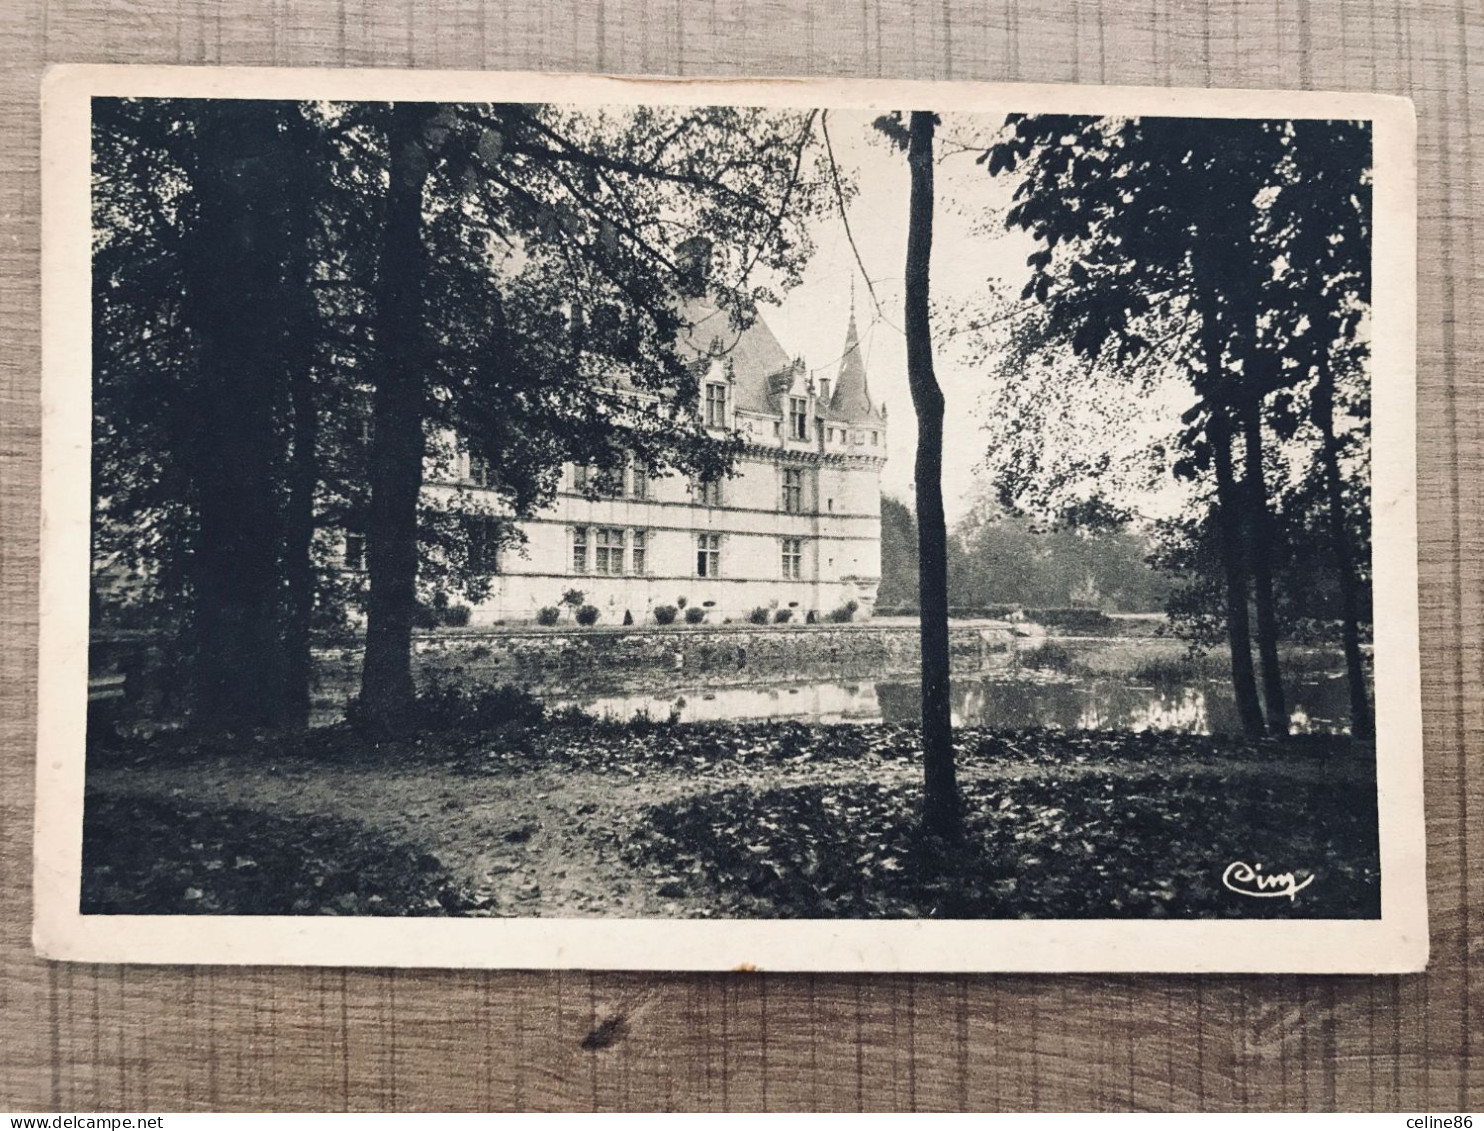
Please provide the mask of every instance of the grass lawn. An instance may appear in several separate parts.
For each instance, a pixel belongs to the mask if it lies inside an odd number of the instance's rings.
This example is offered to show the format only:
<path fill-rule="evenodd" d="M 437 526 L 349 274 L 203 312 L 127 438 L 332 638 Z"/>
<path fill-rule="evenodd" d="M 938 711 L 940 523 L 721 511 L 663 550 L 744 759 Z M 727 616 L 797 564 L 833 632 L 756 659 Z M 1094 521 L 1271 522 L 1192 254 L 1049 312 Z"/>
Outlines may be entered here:
<path fill-rule="evenodd" d="M 920 843 L 915 832 L 921 750 L 914 728 L 869 725 L 608 723 L 558 717 L 374 743 L 342 725 L 290 738 L 231 738 L 208 743 L 171 736 L 90 755 L 85 816 L 83 910 L 90 913 L 743 917 L 1270 917 L 1347 918 L 1380 914 L 1373 749 L 1342 738 L 1310 737 L 1263 743 L 1166 733 L 956 731 L 968 835 L 951 852 Z M 1236 860 L 1315 878 L 1296 898 L 1250 898 L 1223 887 L 1222 872 Z"/>

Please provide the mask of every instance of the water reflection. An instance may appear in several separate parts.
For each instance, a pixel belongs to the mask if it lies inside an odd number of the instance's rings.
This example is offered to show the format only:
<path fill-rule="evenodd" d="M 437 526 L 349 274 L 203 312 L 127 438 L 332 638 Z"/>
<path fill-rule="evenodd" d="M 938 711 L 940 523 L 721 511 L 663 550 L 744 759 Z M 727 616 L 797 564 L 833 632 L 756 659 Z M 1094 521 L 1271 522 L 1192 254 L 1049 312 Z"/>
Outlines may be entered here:
<path fill-rule="evenodd" d="M 1164 685 L 1142 684 L 1112 677 L 1046 681 L 997 672 L 953 680 L 951 692 L 953 725 L 1011 729 L 1041 727 L 1060 729 L 1166 730 L 1193 733 L 1240 733 L 1241 726 L 1231 689 L 1216 679 Z M 914 723 L 920 715 L 920 687 L 915 680 L 896 678 L 882 681 L 815 681 L 777 685 L 627 693 L 562 700 L 607 717 L 628 718 L 641 711 L 659 720 L 676 710 L 682 721 L 785 719 L 820 722 Z M 1343 675 L 1328 673 L 1290 681 L 1287 691 L 1293 733 L 1348 733 L 1348 701 Z"/>
<path fill-rule="evenodd" d="M 658 720 L 677 710 L 682 721 L 716 721 L 758 719 L 792 719 L 824 723 L 881 721 L 883 717 L 875 682 L 853 681 L 685 690 L 666 695 L 655 693 L 621 694 L 566 700 L 596 715 L 622 719 L 642 712 Z"/>

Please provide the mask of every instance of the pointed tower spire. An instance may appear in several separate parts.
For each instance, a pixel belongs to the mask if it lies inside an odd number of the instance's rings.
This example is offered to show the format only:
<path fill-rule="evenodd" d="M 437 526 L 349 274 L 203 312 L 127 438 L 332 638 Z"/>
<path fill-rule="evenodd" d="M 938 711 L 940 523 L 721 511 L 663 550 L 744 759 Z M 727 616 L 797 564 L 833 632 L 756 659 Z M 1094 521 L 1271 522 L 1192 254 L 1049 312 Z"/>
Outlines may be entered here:
<path fill-rule="evenodd" d="M 873 415 L 874 410 L 869 391 L 853 306 L 849 318 L 844 352 L 832 402 L 835 418 L 848 420 L 863 420 Z"/>

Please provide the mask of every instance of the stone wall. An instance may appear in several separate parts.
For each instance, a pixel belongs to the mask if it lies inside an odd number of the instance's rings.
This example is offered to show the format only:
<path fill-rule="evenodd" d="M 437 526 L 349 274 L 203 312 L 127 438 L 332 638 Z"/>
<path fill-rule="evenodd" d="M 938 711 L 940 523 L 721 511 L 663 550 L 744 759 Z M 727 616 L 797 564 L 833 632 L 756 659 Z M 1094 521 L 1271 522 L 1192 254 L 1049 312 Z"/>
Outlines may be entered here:
<path fill-rule="evenodd" d="M 423 635 L 415 640 L 416 666 L 424 676 L 451 669 L 494 683 L 510 682 L 534 688 L 588 686 L 669 679 L 692 681 L 698 676 L 725 682 L 746 682 L 758 678 L 833 672 L 878 673 L 913 671 L 918 667 L 919 634 L 916 626 L 864 624 L 807 626 L 674 626 L 666 628 L 514 630 L 451 632 Z M 998 627 L 964 626 L 950 630 L 951 661 L 956 670 L 978 670 L 1008 650 L 1010 633 Z"/>

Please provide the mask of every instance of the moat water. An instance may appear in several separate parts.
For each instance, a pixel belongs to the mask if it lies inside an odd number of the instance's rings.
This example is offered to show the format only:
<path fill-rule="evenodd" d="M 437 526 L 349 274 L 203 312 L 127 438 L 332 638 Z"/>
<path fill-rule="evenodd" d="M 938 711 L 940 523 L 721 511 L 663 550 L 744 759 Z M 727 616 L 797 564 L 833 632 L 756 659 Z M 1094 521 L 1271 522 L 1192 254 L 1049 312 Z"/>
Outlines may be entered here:
<path fill-rule="evenodd" d="M 1044 727 L 1057 729 L 1162 730 L 1204 734 L 1233 734 L 1241 731 L 1231 685 L 1219 656 L 1190 663 L 1180 642 L 1163 638 L 1106 636 L 1056 639 L 1072 659 L 1067 671 L 1039 671 L 1023 661 L 1025 649 L 1035 648 L 1042 640 L 1023 641 L 990 657 L 982 670 L 955 671 L 950 687 L 953 725 L 1014 729 Z M 597 682 L 578 686 L 544 685 L 531 687 L 552 707 L 572 705 L 601 716 L 626 720 L 642 713 L 658 721 L 676 713 L 681 721 L 777 720 L 912 724 L 921 716 L 918 674 L 913 670 L 874 671 L 857 667 L 846 672 L 824 669 L 749 674 L 733 670 L 699 673 L 610 672 Z M 1349 728 L 1348 687 L 1338 649 L 1302 648 L 1284 657 L 1287 703 L 1293 733 L 1346 733 Z M 315 722 L 336 722 L 356 687 L 359 665 L 351 661 L 324 672 Z M 507 677 L 459 659 L 440 670 L 443 678 L 474 684 Z"/>
<path fill-rule="evenodd" d="M 1239 733 L 1241 729 L 1231 688 L 1216 677 L 1146 683 L 1112 676 L 1052 679 L 993 672 L 954 677 L 951 690 L 953 724 L 1008 729 L 1043 727 L 1060 729 L 1163 730 L 1205 734 Z M 567 697 L 560 700 L 609 717 L 628 718 L 642 712 L 660 720 L 677 710 L 681 721 L 788 719 L 824 723 L 855 722 L 915 723 L 920 714 L 920 688 L 914 676 L 879 679 L 828 679 L 740 687 L 700 688 Z M 1287 701 L 1294 733 L 1348 733 L 1348 695 L 1343 669 L 1288 680 Z"/>

